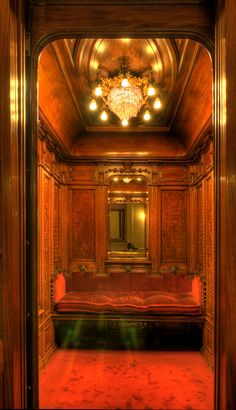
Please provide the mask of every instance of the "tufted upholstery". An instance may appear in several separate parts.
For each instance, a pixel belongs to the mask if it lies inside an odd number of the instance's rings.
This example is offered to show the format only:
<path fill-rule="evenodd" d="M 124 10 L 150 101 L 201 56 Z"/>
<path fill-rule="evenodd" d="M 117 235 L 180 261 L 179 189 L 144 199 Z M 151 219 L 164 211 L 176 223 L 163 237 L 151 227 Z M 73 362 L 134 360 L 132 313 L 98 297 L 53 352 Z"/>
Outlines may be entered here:
<path fill-rule="evenodd" d="M 156 314 L 196 316 L 202 314 L 201 297 L 201 285 L 198 277 L 191 279 L 185 275 L 175 275 L 171 274 L 161 278 L 148 276 L 143 273 L 134 274 L 130 273 L 126 273 L 112 274 L 108 276 L 100 277 L 87 272 L 81 273 L 72 273 L 67 286 L 68 291 L 63 294 L 62 289 L 63 284 L 62 275 L 59 275 L 55 288 L 55 305 L 57 313 L 75 312 L 131 314 Z"/>

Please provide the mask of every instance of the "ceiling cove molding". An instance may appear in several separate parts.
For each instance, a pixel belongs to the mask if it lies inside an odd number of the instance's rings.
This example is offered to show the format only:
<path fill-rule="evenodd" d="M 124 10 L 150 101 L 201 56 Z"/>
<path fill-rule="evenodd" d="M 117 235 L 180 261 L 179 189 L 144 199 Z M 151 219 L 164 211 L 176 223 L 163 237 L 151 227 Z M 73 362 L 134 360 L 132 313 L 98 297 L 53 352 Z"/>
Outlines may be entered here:
<path fill-rule="evenodd" d="M 124 31 L 121 36 L 121 31 L 111 30 L 90 30 L 86 29 L 82 30 L 57 30 L 42 37 L 34 46 L 31 50 L 32 56 L 35 60 L 37 66 L 37 61 L 42 50 L 49 44 L 54 41 L 61 39 L 69 39 L 76 38 L 80 39 L 87 38 L 111 38 L 115 39 L 123 37 L 127 37 L 132 39 L 139 38 L 152 38 L 173 39 L 177 38 L 190 39 L 200 43 L 209 51 L 212 57 L 214 57 L 214 43 L 207 37 L 194 30 L 176 29 L 155 29 L 149 30 L 137 29 L 130 32 Z"/>

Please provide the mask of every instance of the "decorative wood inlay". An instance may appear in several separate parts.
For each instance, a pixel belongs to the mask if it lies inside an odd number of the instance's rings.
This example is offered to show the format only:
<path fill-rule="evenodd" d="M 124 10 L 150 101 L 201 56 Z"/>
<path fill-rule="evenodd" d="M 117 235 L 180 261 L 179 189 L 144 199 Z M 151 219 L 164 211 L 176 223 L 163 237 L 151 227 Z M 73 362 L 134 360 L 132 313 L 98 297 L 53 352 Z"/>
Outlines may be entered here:
<path fill-rule="evenodd" d="M 91 260 L 95 259 L 95 194 L 95 189 L 71 189 L 71 227 L 70 225 L 71 232 L 71 259 Z"/>
<path fill-rule="evenodd" d="M 202 190 L 202 184 L 196 188 L 197 198 L 197 272 L 200 276 L 202 274 L 203 256 L 203 219 L 202 212 L 203 200 L 202 195 L 203 197 Z"/>
<path fill-rule="evenodd" d="M 187 262 L 187 213 L 186 190 L 163 190 L 161 194 L 161 262 Z"/>

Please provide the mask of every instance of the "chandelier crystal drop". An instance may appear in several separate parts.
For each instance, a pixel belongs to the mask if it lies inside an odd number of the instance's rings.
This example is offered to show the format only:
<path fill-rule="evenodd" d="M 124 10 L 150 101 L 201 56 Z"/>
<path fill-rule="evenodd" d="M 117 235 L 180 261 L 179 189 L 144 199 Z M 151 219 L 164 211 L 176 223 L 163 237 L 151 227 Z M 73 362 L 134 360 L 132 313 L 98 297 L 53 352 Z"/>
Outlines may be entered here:
<path fill-rule="evenodd" d="M 128 120 L 132 117 L 136 117 L 142 106 L 143 97 L 140 89 L 136 86 L 129 86 L 127 87 L 119 87 L 111 89 L 108 95 L 107 99 L 107 103 L 110 110 L 119 117 L 121 121 L 125 119 Z"/>

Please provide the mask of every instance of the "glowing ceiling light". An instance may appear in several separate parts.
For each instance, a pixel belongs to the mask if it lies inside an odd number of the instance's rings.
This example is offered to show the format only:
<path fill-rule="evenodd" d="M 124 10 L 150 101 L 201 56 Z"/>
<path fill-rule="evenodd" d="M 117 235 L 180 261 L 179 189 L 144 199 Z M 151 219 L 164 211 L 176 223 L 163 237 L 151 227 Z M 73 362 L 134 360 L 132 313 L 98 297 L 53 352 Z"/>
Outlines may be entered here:
<path fill-rule="evenodd" d="M 127 119 L 123 119 L 121 122 L 122 126 L 126 127 L 127 125 L 128 127 L 128 120 Z"/>
<path fill-rule="evenodd" d="M 106 121 L 108 118 L 107 112 L 104 110 L 103 110 L 100 116 L 100 117 L 102 121 Z"/>
<path fill-rule="evenodd" d="M 89 107 L 91 111 L 95 111 L 97 109 L 97 105 L 96 100 L 93 99 L 90 103 Z"/>
<path fill-rule="evenodd" d="M 148 96 L 154 96 L 156 93 L 156 91 L 154 87 L 152 86 L 151 85 L 148 89 Z"/>
<path fill-rule="evenodd" d="M 101 86 L 97 86 L 94 91 L 94 94 L 97 96 L 102 96 L 102 90 Z"/>
<path fill-rule="evenodd" d="M 120 119 L 122 126 L 127 127 L 131 118 L 137 117 L 142 107 L 151 107 L 151 105 L 156 109 L 160 108 L 160 99 L 156 98 L 155 102 L 151 101 L 153 96 L 156 96 L 157 90 L 155 86 L 155 81 L 152 74 L 143 75 L 132 74 L 127 70 L 125 65 L 123 64 L 118 75 L 110 77 L 99 74 L 96 81 L 96 86 L 93 93 L 98 99 L 93 99 L 90 104 L 90 110 L 95 111 L 100 103 L 102 103 L 102 110 L 106 111 L 100 115 L 100 119 L 105 122 L 108 118 L 108 114 L 109 110 L 113 113 Z M 149 110 L 146 110 L 143 118 L 146 121 L 150 120 L 151 116 Z"/>
<path fill-rule="evenodd" d="M 143 118 L 145 121 L 149 121 L 151 117 L 149 110 L 146 110 L 143 116 Z"/>
<path fill-rule="evenodd" d="M 159 97 L 158 96 L 155 100 L 153 105 L 154 109 L 160 109 L 161 107 L 161 102 Z"/>
<path fill-rule="evenodd" d="M 121 86 L 124 87 L 128 87 L 129 86 L 129 82 L 127 78 L 123 78 L 121 82 Z"/>

